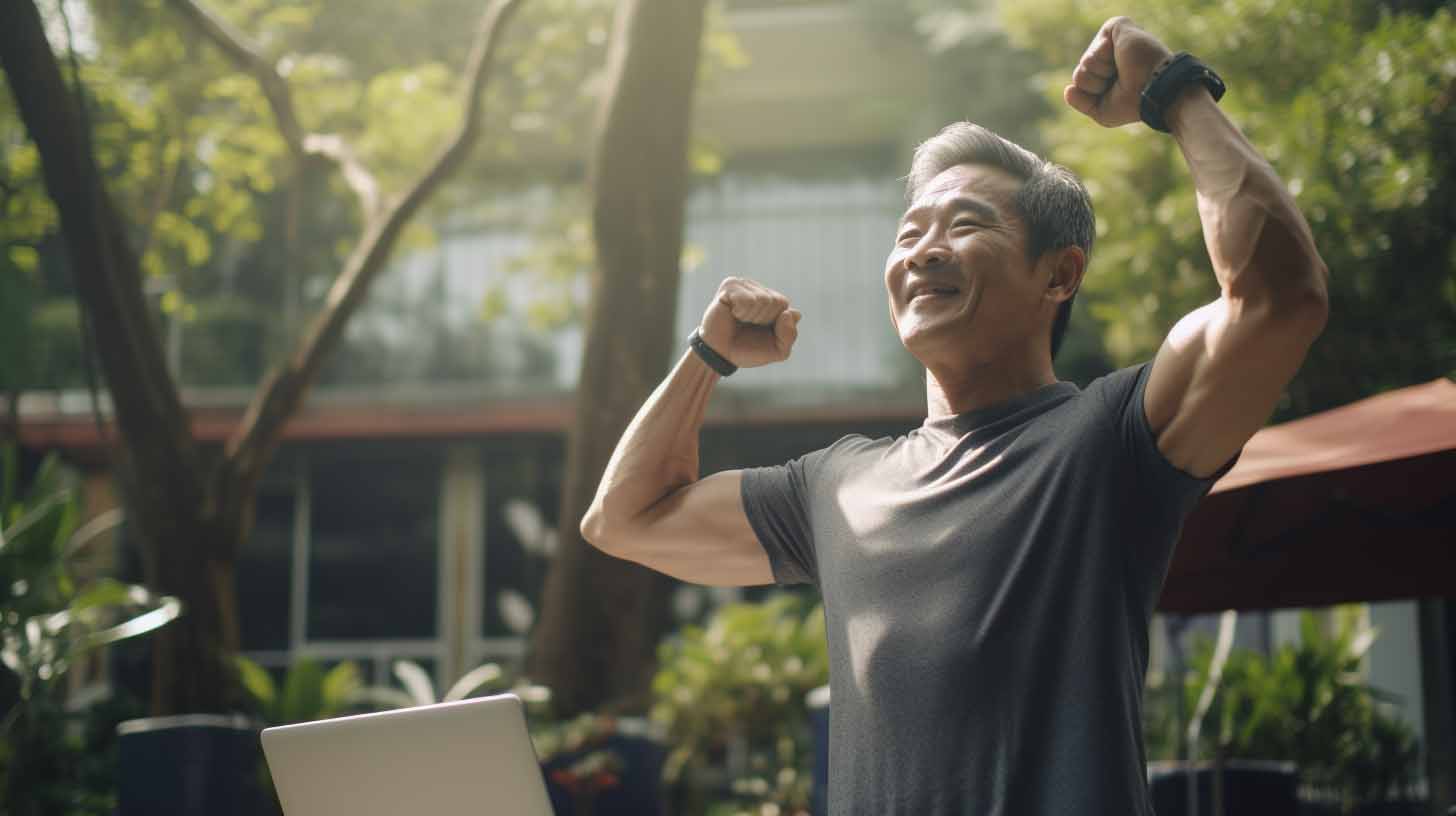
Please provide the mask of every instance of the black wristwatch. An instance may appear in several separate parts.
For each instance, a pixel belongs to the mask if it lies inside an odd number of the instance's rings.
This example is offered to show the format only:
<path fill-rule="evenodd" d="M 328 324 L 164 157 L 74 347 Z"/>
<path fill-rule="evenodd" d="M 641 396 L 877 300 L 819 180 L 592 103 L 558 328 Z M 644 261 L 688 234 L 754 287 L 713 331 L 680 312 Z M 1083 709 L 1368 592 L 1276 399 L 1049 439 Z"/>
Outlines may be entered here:
<path fill-rule="evenodd" d="M 1155 69 L 1140 97 L 1140 117 L 1149 127 L 1164 132 L 1170 132 L 1165 117 L 1167 110 L 1187 86 L 1194 83 L 1200 83 L 1207 87 L 1216 103 L 1226 92 L 1226 85 L 1218 74 L 1187 52 L 1179 52 L 1167 58 Z"/>
<path fill-rule="evenodd" d="M 692 350 L 711 368 L 721 376 L 726 377 L 731 375 L 739 368 L 709 346 L 701 337 L 700 330 L 695 328 L 688 338 L 688 343 Z"/>

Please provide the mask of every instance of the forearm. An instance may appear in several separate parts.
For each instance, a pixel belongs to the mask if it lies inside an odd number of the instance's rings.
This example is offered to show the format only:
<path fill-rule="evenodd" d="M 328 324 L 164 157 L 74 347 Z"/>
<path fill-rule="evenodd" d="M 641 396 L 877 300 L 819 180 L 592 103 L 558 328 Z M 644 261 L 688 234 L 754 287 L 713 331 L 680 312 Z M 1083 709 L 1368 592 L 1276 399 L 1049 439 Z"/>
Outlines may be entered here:
<path fill-rule="evenodd" d="M 1308 306 L 1324 309 L 1326 269 L 1315 247 L 1311 231 L 1289 192 L 1269 164 L 1218 107 L 1207 90 L 1197 86 L 1186 91 L 1170 109 L 1167 120 L 1187 162 L 1194 181 L 1206 245 L 1224 297 L 1232 301 L 1275 305 L 1282 310 L 1302 309 Z"/>
<path fill-rule="evenodd" d="M 614 535 L 631 527 L 632 523 L 656 503 L 680 488 L 697 480 L 699 476 L 699 435 L 713 387 L 720 377 L 693 354 L 687 352 L 639 410 L 620 439 L 605 470 L 592 504 L 583 518 L 582 530 L 587 540 L 604 547 Z"/>

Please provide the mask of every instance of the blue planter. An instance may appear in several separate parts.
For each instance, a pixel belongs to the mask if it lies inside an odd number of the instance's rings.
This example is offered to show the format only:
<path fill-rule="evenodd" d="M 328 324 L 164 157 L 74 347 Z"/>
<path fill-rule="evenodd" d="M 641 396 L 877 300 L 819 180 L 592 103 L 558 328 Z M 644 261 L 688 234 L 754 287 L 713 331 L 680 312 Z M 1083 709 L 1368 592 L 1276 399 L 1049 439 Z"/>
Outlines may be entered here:
<path fill-rule="evenodd" d="M 811 795 L 811 810 L 814 816 L 826 816 L 828 811 L 827 804 L 827 782 L 828 748 L 830 717 L 830 691 L 827 685 L 815 689 L 806 696 L 807 708 L 813 733 L 814 749 L 813 784 Z"/>
<path fill-rule="evenodd" d="M 1230 760 L 1223 765 L 1222 776 L 1223 813 L 1241 816 L 1284 816 L 1298 813 L 1300 808 L 1297 789 L 1297 774 L 1292 763 L 1245 760 Z M 1197 813 L 1201 816 L 1214 816 L 1213 795 L 1215 772 L 1210 763 L 1200 763 L 1190 766 L 1179 763 L 1153 763 L 1149 769 L 1149 782 L 1154 811 L 1160 816 L 1183 816 L 1190 813 L 1189 790 L 1190 781 L 1195 784 Z"/>
<path fill-rule="evenodd" d="M 619 784 L 600 793 L 595 800 L 593 816 L 657 816 L 663 813 L 660 779 L 668 750 L 662 743 L 645 736 L 627 735 L 618 733 L 592 742 L 577 751 L 559 754 L 542 765 L 555 816 L 576 816 L 571 793 L 550 779 L 553 771 L 567 768 L 590 753 L 601 750 L 611 751 L 622 759 L 623 769 L 619 776 Z"/>
<path fill-rule="evenodd" d="M 119 816 L 255 816 L 261 801 L 257 772 L 262 757 L 257 725 L 243 716 L 184 715 L 124 721 L 117 726 L 119 766 L 118 782 Z"/>

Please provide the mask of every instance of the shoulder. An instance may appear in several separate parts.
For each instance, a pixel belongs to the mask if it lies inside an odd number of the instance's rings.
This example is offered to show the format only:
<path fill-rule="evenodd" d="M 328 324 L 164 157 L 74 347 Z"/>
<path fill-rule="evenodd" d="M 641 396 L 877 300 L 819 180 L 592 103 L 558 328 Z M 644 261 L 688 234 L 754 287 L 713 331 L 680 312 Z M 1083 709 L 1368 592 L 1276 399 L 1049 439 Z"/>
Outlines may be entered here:
<path fill-rule="evenodd" d="M 858 467 L 881 441 L 859 434 L 849 434 L 824 447 L 810 451 L 780 464 L 744 468 L 745 481 L 754 483 L 784 481 L 804 487 L 840 472 Z"/>
<path fill-rule="evenodd" d="M 867 458 L 877 458 L 894 445 L 898 438 L 884 437 L 871 437 L 861 434 L 848 434 L 825 447 L 807 454 L 798 461 L 817 470 L 837 470 L 853 464 L 862 465 Z"/>
<path fill-rule="evenodd" d="M 1110 400 L 1116 403 L 1126 402 L 1137 391 L 1144 387 L 1151 364 L 1145 361 L 1113 371 L 1094 380 L 1084 389 L 1084 395 L 1093 396 L 1101 400 Z"/>
<path fill-rule="evenodd" d="M 1100 419 L 1116 423 L 1128 420 L 1138 420 L 1145 417 L 1142 398 L 1146 388 L 1151 367 L 1150 362 L 1142 362 L 1137 364 L 1115 370 L 1092 381 L 1083 389 L 1077 401 L 1081 410 Z"/>

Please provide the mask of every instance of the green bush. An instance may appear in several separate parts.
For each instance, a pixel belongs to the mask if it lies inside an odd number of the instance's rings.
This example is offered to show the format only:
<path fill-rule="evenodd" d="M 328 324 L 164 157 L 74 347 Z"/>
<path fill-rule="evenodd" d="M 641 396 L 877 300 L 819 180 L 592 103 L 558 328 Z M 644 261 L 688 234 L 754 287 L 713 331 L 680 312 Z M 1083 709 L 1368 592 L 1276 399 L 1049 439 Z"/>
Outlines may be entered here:
<path fill-rule="evenodd" d="M 17 450 L 8 446 L 0 450 L 0 664 L 0 813 L 24 816 L 57 813 L 76 815 L 110 813 L 115 794 L 109 759 L 114 723 L 136 708 L 123 701 L 108 701 L 81 712 L 66 695 L 65 676 L 84 655 L 107 644 L 144 634 L 174 619 L 182 609 L 176 598 L 154 596 L 144 588 L 104 578 L 81 584 L 71 571 L 72 558 L 114 522 L 101 517 L 81 527 L 75 477 L 52 455 L 43 462 L 24 496 L 17 489 L 19 470 Z"/>
<path fill-rule="evenodd" d="M 1418 773 L 1419 748 L 1410 728 L 1388 711 L 1390 696 L 1362 681 L 1361 660 L 1378 633 L 1361 624 L 1358 607 L 1337 608 L 1333 633 L 1325 633 L 1313 613 L 1302 614 L 1300 642 L 1283 646 L 1268 656 L 1250 650 L 1231 651 L 1219 687 L 1207 716 L 1196 756 L 1294 761 L 1298 768 L 1302 785 L 1338 801 L 1343 812 L 1352 812 L 1358 805 L 1378 803 L 1409 794 Z M 1183 688 L 1185 711 L 1193 711 L 1205 680 L 1214 648 L 1205 640 L 1196 646 Z"/>
<path fill-rule="evenodd" d="M 73 298 L 51 298 L 39 302 L 30 316 L 28 347 L 32 356 L 28 363 L 29 371 L 26 386 L 60 389 L 85 387 L 88 381 L 85 359 L 79 306 Z"/>
<path fill-rule="evenodd" d="M 712 790 L 714 770 L 727 773 L 731 795 L 713 807 L 715 813 L 773 805 L 786 815 L 806 808 L 812 784 L 812 747 L 805 696 L 828 681 L 828 656 L 822 607 L 808 608 L 799 596 L 781 595 L 757 604 L 730 604 L 717 611 L 705 626 L 687 626 L 659 648 L 659 670 L 654 680 L 652 718 L 666 728 L 672 747 L 663 774 L 669 787 L 685 786 L 687 799 L 702 808 L 705 800 L 719 794 Z"/>
<path fill-rule="evenodd" d="M 266 364 L 266 311 L 253 303 L 239 296 L 220 296 L 199 301 L 192 305 L 195 311 L 182 327 L 183 337 L 181 353 L 182 381 L 193 386 L 241 386 L 254 384 L 262 375 Z"/>

